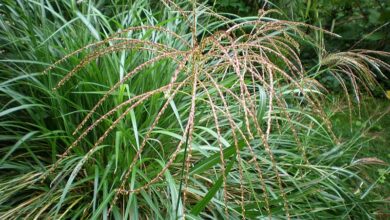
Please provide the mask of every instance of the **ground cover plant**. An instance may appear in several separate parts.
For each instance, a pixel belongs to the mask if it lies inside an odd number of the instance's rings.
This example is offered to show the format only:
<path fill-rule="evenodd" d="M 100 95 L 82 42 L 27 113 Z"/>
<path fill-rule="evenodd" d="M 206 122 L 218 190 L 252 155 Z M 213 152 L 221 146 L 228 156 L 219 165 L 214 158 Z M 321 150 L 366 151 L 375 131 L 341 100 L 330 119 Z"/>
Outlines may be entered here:
<path fill-rule="evenodd" d="M 257 16 L 243 17 L 215 12 L 206 3 L 194 1 L 114 1 L 5 1 L 0 4 L 1 49 L 0 118 L 0 219 L 223 219 L 321 219 L 358 218 L 367 219 L 383 216 L 388 200 L 380 191 L 389 172 L 388 161 L 363 153 L 371 141 L 364 135 L 376 128 L 372 118 L 348 135 L 340 131 L 345 124 L 352 125 L 354 107 L 364 103 L 364 96 L 378 87 L 377 77 L 390 68 L 382 59 L 390 53 L 361 49 L 331 53 L 326 50 L 322 39 L 341 37 L 328 31 L 302 23 L 272 18 L 280 12 L 273 10 L 260 10 Z M 345 109 L 350 118 L 339 126 L 333 108 L 328 108 L 333 102 L 317 79 L 324 76 L 330 77 L 338 82 L 345 98 Z M 311 47 L 316 63 L 309 66 L 302 62 L 299 51 L 302 46 Z M 308 28 L 319 36 L 314 39 L 305 33 Z M 372 169 L 380 171 L 372 175 Z"/>

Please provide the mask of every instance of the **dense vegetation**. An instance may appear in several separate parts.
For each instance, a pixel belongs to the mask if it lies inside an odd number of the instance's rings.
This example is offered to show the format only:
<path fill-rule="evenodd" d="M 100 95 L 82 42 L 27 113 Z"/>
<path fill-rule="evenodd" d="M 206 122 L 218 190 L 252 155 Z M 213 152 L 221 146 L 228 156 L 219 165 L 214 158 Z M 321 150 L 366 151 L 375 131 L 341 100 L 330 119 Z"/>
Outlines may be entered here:
<path fill-rule="evenodd" d="M 371 219 L 388 217 L 390 189 L 386 183 L 390 169 L 390 153 L 387 147 L 390 135 L 384 131 L 390 123 L 388 101 L 383 99 L 385 93 L 382 87 L 388 83 L 386 75 L 390 69 L 386 44 L 376 48 L 368 42 L 374 36 L 388 42 L 386 17 L 388 6 L 379 2 L 376 10 L 385 12 L 362 27 L 366 38 L 353 34 L 345 39 L 334 20 L 324 20 L 322 13 L 338 10 L 323 1 L 295 1 L 307 7 L 286 4 L 282 1 L 245 3 L 241 1 L 131 1 L 24 1 L 4 0 L 0 5 L 0 146 L 0 219 L 297 219 Z M 342 6 L 335 19 L 345 16 Z M 362 1 L 362 5 L 371 5 L 371 1 Z M 349 47 L 339 43 L 349 41 Z"/>

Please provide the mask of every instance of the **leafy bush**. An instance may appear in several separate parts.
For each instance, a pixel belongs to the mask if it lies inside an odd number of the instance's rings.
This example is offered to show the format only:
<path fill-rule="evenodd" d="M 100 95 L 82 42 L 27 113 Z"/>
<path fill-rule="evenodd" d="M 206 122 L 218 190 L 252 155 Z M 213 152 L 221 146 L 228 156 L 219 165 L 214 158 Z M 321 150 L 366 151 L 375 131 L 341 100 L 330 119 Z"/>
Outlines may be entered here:
<path fill-rule="evenodd" d="M 323 39 L 316 33 L 316 38 L 325 43 L 330 51 L 350 50 L 356 48 L 364 48 L 372 50 L 380 50 L 389 52 L 390 34 L 389 16 L 390 14 L 390 1 L 380 1 L 362 0 L 358 1 L 338 0 L 324 0 L 292 1 L 278 0 L 272 2 L 276 4 L 272 6 L 280 8 L 284 13 L 283 17 L 289 17 L 296 21 L 300 21 L 319 26 L 341 36 L 337 41 L 327 38 Z M 320 79 L 321 83 L 328 88 L 335 92 L 340 92 L 339 88 L 340 86 L 337 81 L 330 77 L 325 77 Z M 378 74 L 378 79 L 384 88 L 390 88 L 389 79 Z M 310 51 L 302 56 L 304 60 L 312 60 Z M 376 97 L 384 97 L 383 91 L 374 91 Z M 389 77 L 389 72 L 384 73 Z M 384 61 L 389 62 L 388 58 Z"/>
<path fill-rule="evenodd" d="M 327 111 L 322 104 L 328 101 L 323 86 L 314 79 L 319 75 L 332 75 L 343 85 L 350 81 L 351 87 L 342 86 L 346 95 L 353 91 L 353 97 L 359 100 L 362 93 L 378 86 L 372 69 L 381 74 L 380 67 L 389 69 L 389 65 L 376 57 L 389 53 L 365 50 L 333 53 L 326 53 L 324 48 L 315 44 L 304 32 L 308 28 L 323 33 L 319 28 L 300 23 L 271 18 L 273 11 L 261 11 L 258 17 L 228 17 L 215 13 L 203 4 L 192 2 L 177 4 L 169 0 L 163 1 L 162 10 L 156 14 L 147 1 L 136 1 L 130 5 L 119 2 L 113 6 L 102 0 L 96 3 L 43 1 L 30 0 L 25 2 L 4 1 L 1 6 L 2 80 L 0 87 L 2 108 L 0 112 L 1 142 L 0 215 L 2 219 L 35 218 L 108 218 L 120 219 L 233 218 L 306 218 L 375 217 L 379 204 L 386 203 L 375 190 L 376 183 L 364 174 L 368 159 L 355 158 L 356 151 L 368 144 L 361 134 L 346 140 L 334 133 L 331 120 L 332 113 Z M 311 44 L 316 57 L 321 58 L 315 66 L 304 66 L 299 56 L 300 44 Z M 369 160 L 370 164 L 384 164 L 379 160 Z"/>
<path fill-rule="evenodd" d="M 389 28 L 388 24 L 390 8 L 389 2 L 383 1 L 375 1 L 365 0 L 357 1 L 337 0 L 327 1 L 323 0 L 297 1 L 289 1 L 279 0 L 274 3 L 282 8 L 285 13 L 296 20 L 304 21 L 313 24 L 320 25 L 326 29 L 341 35 L 343 39 L 337 42 L 331 41 L 329 45 L 333 49 L 347 49 L 355 46 L 373 49 L 389 50 L 386 44 L 389 40 Z"/>

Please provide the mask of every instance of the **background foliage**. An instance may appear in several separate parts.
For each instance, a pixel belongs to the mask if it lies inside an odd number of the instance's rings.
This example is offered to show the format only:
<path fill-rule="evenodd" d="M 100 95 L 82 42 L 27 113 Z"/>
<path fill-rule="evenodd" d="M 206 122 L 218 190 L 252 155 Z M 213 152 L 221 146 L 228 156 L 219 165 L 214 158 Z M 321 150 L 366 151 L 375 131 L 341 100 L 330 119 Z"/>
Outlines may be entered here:
<path fill-rule="evenodd" d="M 261 8 L 269 9 L 273 8 L 280 9 L 283 15 L 275 16 L 281 19 L 290 19 L 295 21 L 299 21 L 318 26 L 342 36 L 338 39 L 330 38 L 318 39 L 323 40 L 326 46 L 329 51 L 341 51 L 356 48 L 362 48 L 374 50 L 390 51 L 390 2 L 385 0 L 359 0 L 355 1 L 345 0 L 301 0 L 293 1 L 285 0 L 265 1 L 227 0 L 214 1 L 213 4 L 217 11 L 245 15 L 256 15 Z M 340 86 L 336 81 L 328 77 L 320 78 L 322 83 L 335 92 L 340 92 L 339 88 Z M 303 48 L 303 54 L 302 58 L 311 61 L 313 51 L 309 49 L 306 52 Z M 378 75 L 383 87 L 390 90 L 390 84 L 388 80 Z M 376 91 L 375 95 L 379 97 L 385 98 L 383 91 Z M 315 35 L 313 30 L 307 29 L 307 32 Z M 390 76 L 390 72 L 385 72 L 386 76 Z M 385 61 L 389 62 L 389 58 Z"/>

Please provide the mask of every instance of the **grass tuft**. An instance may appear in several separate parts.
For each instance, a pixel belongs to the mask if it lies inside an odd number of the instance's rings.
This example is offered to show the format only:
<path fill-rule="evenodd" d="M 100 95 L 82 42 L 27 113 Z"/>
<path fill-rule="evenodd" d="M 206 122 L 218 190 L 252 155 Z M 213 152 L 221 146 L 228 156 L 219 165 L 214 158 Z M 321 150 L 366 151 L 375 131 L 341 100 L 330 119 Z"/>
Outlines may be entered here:
<path fill-rule="evenodd" d="M 4 57 L 0 62 L 1 80 L 0 139 L 3 146 L 0 150 L 0 219 L 36 218 L 111 219 L 209 219 L 301 218 L 305 219 L 374 218 L 387 202 L 376 190 L 389 171 L 387 162 L 375 157 L 357 157 L 357 153 L 371 142 L 364 135 L 371 131 L 363 128 L 347 138 L 337 133 L 339 126 L 335 121 L 326 89 L 316 79 L 325 75 L 333 76 L 342 86 L 352 116 L 354 101 L 364 103 L 362 96 L 379 87 L 375 76 L 390 68 L 379 56 L 390 56 L 387 52 L 360 50 L 331 53 L 304 33 L 307 28 L 330 37 L 338 36 L 319 28 L 301 23 L 271 18 L 275 10 L 260 11 L 258 17 L 239 17 L 218 14 L 198 1 L 176 3 L 170 0 L 162 1 L 159 12 L 147 1 L 135 1 L 131 4 L 110 4 L 106 1 L 90 2 L 28 1 L 23 3 L 7 1 L 1 4 L 0 41 Z M 318 64 L 309 67 L 300 59 L 300 47 L 309 45 L 317 52 Z M 388 167 L 381 170 L 376 180 L 366 172 L 366 166 Z"/>

